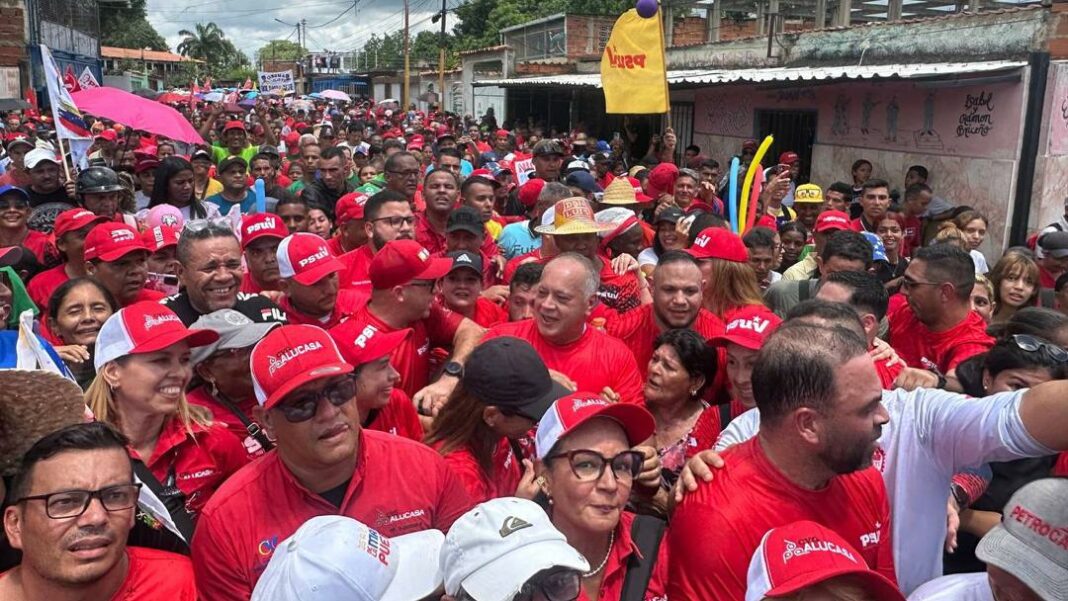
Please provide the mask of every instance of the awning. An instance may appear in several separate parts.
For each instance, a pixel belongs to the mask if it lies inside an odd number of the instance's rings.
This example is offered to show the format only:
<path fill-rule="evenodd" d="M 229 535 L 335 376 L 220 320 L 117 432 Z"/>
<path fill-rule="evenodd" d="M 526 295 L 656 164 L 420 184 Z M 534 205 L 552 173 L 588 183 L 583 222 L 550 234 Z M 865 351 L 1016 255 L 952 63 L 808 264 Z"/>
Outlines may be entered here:
<path fill-rule="evenodd" d="M 833 66 L 829 67 L 808 67 L 701 70 L 681 70 L 668 72 L 668 82 L 670 86 L 682 88 L 697 85 L 751 82 L 756 83 L 800 81 L 824 81 L 862 79 L 913 79 L 968 74 L 987 74 L 1018 69 L 1026 65 L 1026 61 L 984 61 L 986 62 Z M 601 88 L 600 73 L 592 74 L 576 74 L 474 81 L 473 86 L 529 87 Z"/>

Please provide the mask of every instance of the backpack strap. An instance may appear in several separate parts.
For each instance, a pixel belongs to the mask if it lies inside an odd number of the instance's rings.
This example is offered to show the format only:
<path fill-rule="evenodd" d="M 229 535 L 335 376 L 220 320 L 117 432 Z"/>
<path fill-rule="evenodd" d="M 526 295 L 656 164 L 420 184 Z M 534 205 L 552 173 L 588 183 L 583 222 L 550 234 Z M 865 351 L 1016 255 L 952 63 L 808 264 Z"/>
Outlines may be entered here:
<path fill-rule="evenodd" d="M 265 452 L 272 450 L 276 446 L 267 436 L 260 425 L 252 420 L 234 403 L 223 394 L 220 393 L 211 395 L 241 421 L 249 435 L 259 443 Z"/>
<path fill-rule="evenodd" d="M 620 601 L 643 601 L 654 568 L 658 558 L 659 549 L 667 524 L 664 520 L 648 515 L 637 515 L 632 523 L 631 532 L 632 539 L 639 552 L 632 554 L 629 558 Z"/>
<path fill-rule="evenodd" d="M 137 458 L 131 458 L 132 467 L 137 479 L 150 489 L 155 496 L 162 501 L 167 497 L 163 493 L 164 487 L 143 461 Z M 191 517 L 184 506 L 176 509 L 164 502 L 172 521 L 187 545 L 191 542 L 194 531 L 194 524 Z"/>
<path fill-rule="evenodd" d="M 812 296 L 812 286 L 813 280 L 809 279 L 807 280 L 802 280 L 799 285 L 798 292 L 798 303 L 803 302 L 810 299 Z"/>

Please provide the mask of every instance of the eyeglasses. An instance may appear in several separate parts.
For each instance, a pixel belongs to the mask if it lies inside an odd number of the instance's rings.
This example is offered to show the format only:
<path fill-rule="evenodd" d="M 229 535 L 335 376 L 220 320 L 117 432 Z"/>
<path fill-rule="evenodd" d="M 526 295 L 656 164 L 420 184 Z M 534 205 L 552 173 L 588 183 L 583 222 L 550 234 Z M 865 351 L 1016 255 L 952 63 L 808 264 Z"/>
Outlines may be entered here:
<path fill-rule="evenodd" d="M 578 598 L 581 587 L 581 574 L 575 570 L 559 570 L 540 577 L 536 576 L 524 584 L 518 593 L 513 597 L 513 601 L 533 601 L 536 593 L 540 592 L 542 596 L 550 601 L 573 601 Z"/>
<path fill-rule="evenodd" d="M 393 216 L 389 217 L 383 217 L 370 220 L 373 223 L 383 221 L 387 222 L 392 228 L 398 228 L 404 225 L 413 225 L 415 220 L 415 216 Z"/>
<path fill-rule="evenodd" d="M 289 423 L 299 423 L 309 420 L 316 414 L 320 399 L 324 399 L 330 402 L 334 407 L 340 407 L 355 398 L 357 387 L 355 379 L 350 376 L 343 379 L 316 392 L 311 392 L 302 394 L 277 407 Z"/>
<path fill-rule="evenodd" d="M 242 359 L 247 361 L 251 354 L 253 346 L 247 347 L 222 349 L 209 356 L 207 359 L 209 361 L 221 359 L 235 358 Z"/>
<path fill-rule="evenodd" d="M 587 482 L 599 480 L 604 473 L 606 466 L 610 464 L 614 475 L 617 480 L 628 482 L 633 480 L 640 472 L 644 457 L 640 452 L 631 450 L 621 452 L 614 457 L 608 458 L 595 451 L 589 450 L 573 450 L 571 451 L 552 455 L 545 458 L 550 460 L 562 457 L 567 457 L 572 472 L 579 481 Z"/>
<path fill-rule="evenodd" d="M 134 483 L 113 486 L 93 491 L 83 490 L 73 490 L 57 492 L 47 494 L 22 497 L 17 503 L 35 500 L 43 500 L 45 504 L 46 515 L 52 519 L 66 519 L 81 516 L 88 508 L 93 498 L 98 498 L 106 511 L 113 512 L 129 509 L 135 507 L 142 484 Z"/>
<path fill-rule="evenodd" d="M 941 283 L 933 282 L 925 282 L 913 280 L 907 277 L 902 280 L 902 287 L 905 289 L 910 289 L 914 287 L 921 286 L 937 286 Z"/>
<path fill-rule="evenodd" d="M 1012 339 L 1018 348 L 1027 352 L 1044 352 L 1054 361 L 1060 363 L 1068 362 L 1068 351 L 1060 347 L 1042 340 L 1030 335 L 1022 334 L 1012 335 Z"/>
<path fill-rule="evenodd" d="M 401 171 L 387 170 L 388 173 L 399 176 L 405 179 L 418 179 L 421 174 L 420 170 L 411 170 Z"/>

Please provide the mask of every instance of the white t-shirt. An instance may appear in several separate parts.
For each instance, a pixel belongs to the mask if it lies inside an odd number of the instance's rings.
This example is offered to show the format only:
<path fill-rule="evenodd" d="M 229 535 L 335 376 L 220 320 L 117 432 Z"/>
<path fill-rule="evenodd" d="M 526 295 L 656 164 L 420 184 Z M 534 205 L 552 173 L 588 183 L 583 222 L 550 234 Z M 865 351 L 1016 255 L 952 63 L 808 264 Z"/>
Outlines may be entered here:
<path fill-rule="evenodd" d="M 977 573 L 959 574 L 944 576 L 931 581 L 921 586 L 908 596 L 908 601 L 995 601 L 992 592 L 986 572 Z"/>
<path fill-rule="evenodd" d="M 893 517 L 893 550 L 899 587 L 906 595 L 922 584 L 942 576 L 942 554 L 946 530 L 946 507 L 951 479 L 955 473 L 990 462 L 1055 454 L 1055 450 L 1041 446 L 1026 430 L 1019 415 L 1019 403 L 1025 390 L 997 394 L 979 399 L 936 389 L 920 389 L 910 392 L 899 389 L 883 392 L 882 400 L 890 419 L 882 430 L 873 462 L 883 475 Z M 721 434 L 714 448 L 718 450 L 753 437 L 759 428 L 759 409 L 752 409 L 733 420 Z"/>
<path fill-rule="evenodd" d="M 989 267 L 985 257 L 979 250 L 971 250 L 969 254 L 972 258 L 975 265 L 975 273 L 978 275 L 984 275 L 989 272 Z"/>
<path fill-rule="evenodd" d="M 641 251 L 638 256 L 637 259 L 639 267 L 650 265 L 654 266 L 658 265 L 658 255 L 653 247 L 648 247 Z"/>

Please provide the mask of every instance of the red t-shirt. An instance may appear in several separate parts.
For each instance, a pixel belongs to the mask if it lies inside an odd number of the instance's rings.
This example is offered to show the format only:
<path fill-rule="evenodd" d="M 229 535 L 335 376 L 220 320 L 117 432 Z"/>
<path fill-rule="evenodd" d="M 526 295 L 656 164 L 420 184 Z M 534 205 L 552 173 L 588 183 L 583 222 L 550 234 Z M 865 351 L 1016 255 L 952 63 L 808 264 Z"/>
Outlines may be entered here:
<path fill-rule="evenodd" d="M 339 257 L 346 253 L 341 244 L 341 235 L 336 235 L 326 240 L 326 246 L 334 257 Z"/>
<path fill-rule="evenodd" d="M 668 598 L 707 601 L 736 601 L 746 596 L 748 565 L 767 530 L 801 520 L 812 520 L 835 531 L 860 552 L 868 566 L 895 582 L 890 523 L 890 510 L 883 479 L 876 469 L 870 468 L 832 478 L 823 490 L 813 491 L 800 487 L 785 477 L 769 460 L 755 437 L 724 452 L 725 468 L 717 470 L 712 483 L 700 483 L 697 491 L 686 496 L 674 512 L 666 543 L 670 546 L 671 558 Z"/>
<path fill-rule="evenodd" d="M 237 437 L 221 424 L 214 424 L 208 427 L 192 424 L 192 434 L 184 428 L 177 418 L 169 418 L 164 424 L 151 458 L 145 462 L 156 478 L 162 483 L 166 482 L 172 469 L 179 489 L 186 495 L 186 509 L 195 515 L 200 510 L 223 482 L 248 462 L 247 452 Z"/>
<path fill-rule="evenodd" d="M 342 515 L 361 521 L 389 538 L 431 528 L 447 532 L 455 520 L 473 506 L 461 483 L 432 448 L 402 438 L 376 431 L 360 430 L 357 463 L 340 508 L 304 487 L 273 451 L 241 470 L 222 486 L 203 511 L 191 547 L 200 598 L 216 601 L 247 601 L 277 546 L 307 520 L 320 515 Z"/>
<path fill-rule="evenodd" d="M 908 366 L 924 369 L 936 368 L 943 374 L 947 374 L 964 360 L 992 348 L 994 340 L 986 332 L 986 324 L 978 313 L 971 311 L 963 321 L 950 329 L 940 332 L 932 332 L 918 320 L 908 304 L 904 304 L 889 314 L 889 342 Z"/>
<path fill-rule="evenodd" d="M 429 317 L 407 325 L 413 330 L 411 334 L 391 355 L 391 364 L 400 373 L 401 379 L 397 386 L 411 397 L 429 383 L 430 369 L 430 348 L 435 347 L 451 348 L 456 332 L 463 320 L 462 316 L 445 308 L 439 304 L 432 302 Z M 347 320 L 331 329 L 331 335 L 337 340 L 356 340 L 368 324 L 375 326 L 382 333 L 397 331 L 373 314 L 365 303 Z"/>
<path fill-rule="evenodd" d="M 292 305 L 288 296 L 282 296 L 278 303 L 287 316 L 288 323 L 292 325 L 313 325 L 325 329 L 333 328 L 348 318 L 367 303 L 369 297 L 364 295 L 361 291 L 350 289 L 342 289 L 338 291 L 334 309 L 326 320 L 305 314 Z"/>
<path fill-rule="evenodd" d="M 39 273 L 31 279 L 26 289 L 29 296 L 36 306 L 44 312 L 47 308 L 49 300 L 56 289 L 71 278 L 66 274 L 66 262 L 55 267 Z"/>
<path fill-rule="evenodd" d="M 606 332 L 612 336 L 621 340 L 634 355 L 641 378 L 644 382 L 647 374 L 648 365 L 654 350 L 655 340 L 662 332 L 656 321 L 653 304 L 649 304 L 622 314 L 611 314 L 605 325 Z M 690 328 L 707 341 L 725 332 L 725 325 L 717 316 L 702 308 Z M 719 362 L 723 366 L 725 359 L 725 352 L 723 360 Z"/>
<path fill-rule="evenodd" d="M 351 288 L 362 291 L 369 297 L 372 289 L 368 273 L 369 265 L 374 255 L 369 242 L 360 247 L 337 257 L 347 269 L 339 273 L 339 286 L 343 289 Z"/>
<path fill-rule="evenodd" d="M 1048 270 L 1041 266 L 1039 266 L 1039 287 L 1046 289 L 1055 289 L 1057 277 L 1050 273 Z"/>
<path fill-rule="evenodd" d="M 250 460 L 263 455 L 266 451 L 255 437 L 251 436 L 242 421 L 231 411 L 216 400 L 208 391 L 207 386 L 199 386 L 186 394 L 189 403 L 209 409 L 212 414 L 213 422 L 224 427 L 240 440 Z M 253 408 L 258 405 L 254 398 L 242 403 L 237 403 L 237 407 L 254 423 Z"/>
<path fill-rule="evenodd" d="M 892 390 L 896 388 L 895 381 L 898 376 L 903 370 L 904 366 L 899 363 L 892 366 L 888 365 L 889 359 L 875 361 L 874 363 L 880 379 L 883 390 Z"/>
<path fill-rule="evenodd" d="M 500 323 L 508 321 L 509 316 L 507 311 L 499 305 L 481 296 L 476 299 L 474 312 L 469 318 L 483 328 L 488 328 Z M 440 295 L 434 302 L 436 303 L 445 304 L 443 299 Z"/>
<path fill-rule="evenodd" d="M 39 263 L 43 265 L 46 264 L 48 257 L 56 255 L 56 251 L 52 245 L 49 236 L 41 232 L 34 230 L 28 230 L 26 236 L 20 244 L 30 250 L 34 255 Z"/>
<path fill-rule="evenodd" d="M 21 188 L 25 190 L 30 186 L 31 182 L 28 172 L 24 170 L 14 168 L 9 165 L 9 169 L 0 175 L 0 186 L 11 185 Z"/>
<path fill-rule="evenodd" d="M 923 242 L 923 224 L 920 218 L 915 216 L 906 216 L 904 219 L 904 227 L 901 254 L 906 257 L 911 257 L 914 251 L 922 246 Z"/>
<path fill-rule="evenodd" d="M 637 309 L 641 304 L 641 291 L 642 287 L 639 274 L 633 271 L 620 275 L 613 270 L 610 258 L 602 255 L 600 258 L 602 263 L 600 274 L 600 285 L 597 292 L 597 296 L 601 303 L 607 307 L 621 313 Z"/>
<path fill-rule="evenodd" d="M 444 233 L 438 233 L 431 225 L 425 213 L 417 213 L 415 217 L 414 232 L 415 240 L 433 255 L 445 252 L 446 246 L 446 238 Z"/>
<path fill-rule="evenodd" d="M 370 423 L 366 423 L 364 427 L 370 430 L 380 431 L 410 439 L 419 442 L 424 438 L 424 432 L 418 414 L 410 397 L 398 388 L 394 388 L 387 405 L 376 411 L 369 413 L 364 419 L 370 418 Z"/>
<path fill-rule="evenodd" d="M 123 305 L 124 307 L 134 303 L 145 301 L 152 302 L 158 302 L 167 297 L 166 293 L 146 288 L 142 288 L 136 297 L 126 305 Z"/>
<path fill-rule="evenodd" d="M 631 535 L 635 514 L 624 511 L 615 529 L 615 538 L 604 569 L 604 574 L 598 592 L 598 598 L 605 601 L 615 601 L 621 598 L 629 561 L 631 556 L 639 551 Z M 656 601 L 667 599 L 666 592 L 668 587 L 669 563 L 669 548 L 665 541 L 661 541 L 648 586 L 642 597 L 643 601 Z M 582 589 L 576 601 L 589 601 L 589 596 Z"/>
<path fill-rule="evenodd" d="M 462 483 L 473 503 L 477 504 L 497 498 L 514 496 L 522 476 L 522 466 L 515 456 L 507 438 L 502 437 L 492 456 L 493 474 L 485 473 L 477 459 L 468 447 L 457 449 L 444 456 L 445 462 Z M 440 444 L 434 448 L 440 448 Z"/>
<path fill-rule="evenodd" d="M 502 336 L 512 336 L 525 340 L 531 344 L 549 369 L 557 371 L 565 375 L 576 383 L 579 391 L 599 393 L 607 386 L 619 395 L 622 402 L 642 403 L 642 383 L 633 353 L 622 342 L 595 328 L 587 326 L 584 333 L 575 341 L 563 346 L 555 345 L 542 337 L 533 318 L 521 321 L 503 323 L 493 327 L 483 336 L 483 341 Z"/>

